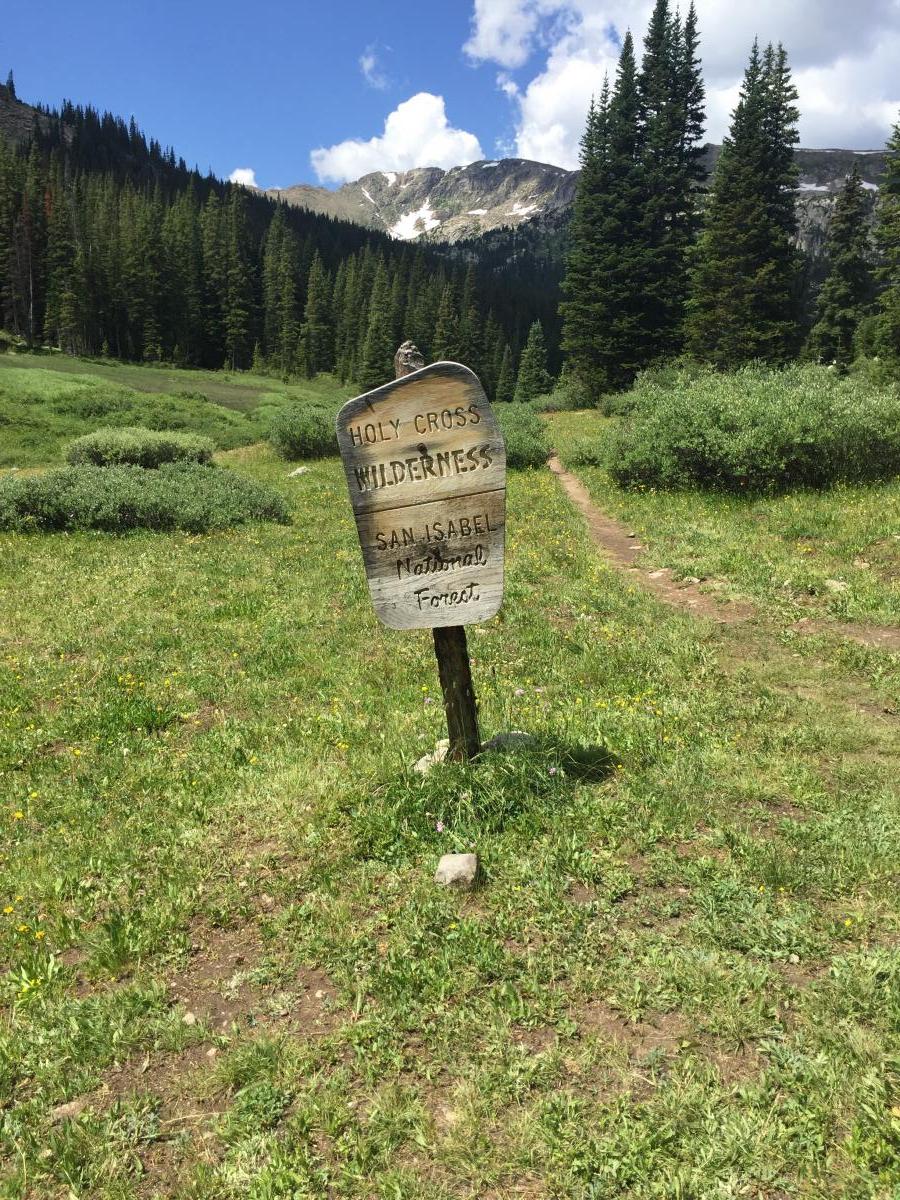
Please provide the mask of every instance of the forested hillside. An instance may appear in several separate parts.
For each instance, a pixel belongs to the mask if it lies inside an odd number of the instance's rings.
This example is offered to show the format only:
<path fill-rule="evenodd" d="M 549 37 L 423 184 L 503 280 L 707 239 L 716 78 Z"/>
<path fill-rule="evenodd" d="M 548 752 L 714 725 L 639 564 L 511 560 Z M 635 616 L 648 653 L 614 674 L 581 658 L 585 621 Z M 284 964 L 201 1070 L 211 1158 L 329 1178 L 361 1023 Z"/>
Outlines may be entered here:
<path fill-rule="evenodd" d="M 23 106 L 8 85 L 0 93 L 6 139 L 0 138 L 0 301 L 3 327 L 32 346 L 48 345 L 75 354 L 112 356 L 135 361 L 170 361 L 189 366 L 247 368 L 256 363 L 287 376 L 330 370 L 366 388 L 390 378 L 392 352 L 403 337 L 414 338 L 428 358 L 462 358 L 477 368 L 491 390 L 506 352 L 515 359 L 538 312 L 536 287 L 509 287 L 501 271 L 481 274 L 470 260 L 443 258 L 435 249 L 399 244 L 376 232 L 282 204 L 258 193 L 201 174 L 130 122 L 66 103 L 60 110 L 34 109 L 31 131 L 24 130 Z"/>

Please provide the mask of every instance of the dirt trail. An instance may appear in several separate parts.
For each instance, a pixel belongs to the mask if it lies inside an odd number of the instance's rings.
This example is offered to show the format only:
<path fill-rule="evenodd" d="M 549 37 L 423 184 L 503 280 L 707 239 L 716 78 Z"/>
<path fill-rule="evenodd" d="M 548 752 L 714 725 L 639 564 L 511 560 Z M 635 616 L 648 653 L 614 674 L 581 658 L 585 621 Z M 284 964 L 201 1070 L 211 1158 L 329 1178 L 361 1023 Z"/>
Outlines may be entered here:
<path fill-rule="evenodd" d="M 724 624 L 736 624 L 755 616 L 756 609 L 747 601 L 719 601 L 693 583 L 678 582 L 669 568 L 652 570 L 639 564 L 638 557 L 644 548 L 636 536 L 628 533 L 626 527 L 597 508 L 581 481 L 565 469 L 557 456 L 553 454 L 548 461 L 549 468 L 558 478 L 564 490 L 585 518 L 591 538 L 612 564 L 633 574 L 642 585 L 666 603 Z M 891 652 L 900 652 L 900 629 L 855 623 L 804 618 L 791 626 L 794 632 L 806 635 L 825 634 L 837 635 L 866 646 Z"/>
<path fill-rule="evenodd" d="M 817 634 L 835 634 L 869 647 L 895 653 L 900 652 L 900 629 L 882 626 L 872 626 L 843 622 L 833 622 L 803 618 L 791 627 L 795 632 L 808 635 Z"/>
<path fill-rule="evenodd" d="M 637 559 L 644 548 L 636 536 L 631 536 L 621 523 L 601 512 L 594 504 L 586 488 L 577 478 L 565 469 L 554 454 L 548 461 L 549 468 L 557 477 L 566 493 L 585 518 L 591 538 L 613 565 L 633 573 L 645 587 L 666 603 L 724 624 L 732 624 L 747 620 L 756 612 L 750 604 L 743 602 L 720 602 L 694 584 L 676 581 L 670 569 L 651 570 L 638 564 Z"/>

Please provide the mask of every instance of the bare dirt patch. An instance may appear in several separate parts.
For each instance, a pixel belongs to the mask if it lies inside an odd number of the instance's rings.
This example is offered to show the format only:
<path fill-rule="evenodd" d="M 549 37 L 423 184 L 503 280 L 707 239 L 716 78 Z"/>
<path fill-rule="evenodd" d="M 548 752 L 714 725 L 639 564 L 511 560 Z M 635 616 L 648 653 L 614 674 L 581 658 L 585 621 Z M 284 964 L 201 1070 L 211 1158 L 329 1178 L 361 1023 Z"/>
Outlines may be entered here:
<path fill-rule="evenodd" d="M 678 1048 L 680 1044 L 688 1035 L 689 1027 L 685 1018 L 679 1013 L 658 1013 L 641 1022 L 631 1022 L 601 1001 L 590 1001 L 572 1016 L 582 1033 L 595 1035 L 626 1048 L 630 1056 L 641 1059 L 656 1051 L 670 1052 Z"/>
<path fill-rule="evenodd" d="M 208 931 L 186 967 L 170 978 L 168 985 L 172 1002 L 183 1008 L 188 1023 L 201 1022 L 218 1034 L 228 1034 L 237 1026 L 275 1027 L 289 1032 L 315 1036 L 326 1033 L 339 1022 L 334 1010 L 335 988 L 323 971 L 305 967 L 286 980 L 274 984 L 257 982 L 255 975 L 263 960 L 263 949 L 256 926 L 241 926 L 234 929 Z"/>
<path fill-rule="evenodd" d="M 557 476 L 563 489 L 585 518 L 591 538 L 612 564 L 633 574 L 640 583 L 665 603 L 724 624 L 731 624 L 749 619 L 754 613 L 752 606 L 743 602 L 722 603 L 702 590 L 697 583 L 677 582 L 671 570 L 665 568 L 652 570 L 640 565 L 638 558 L 644 547 L 637 537 L 630 536 L 625 526 L 602 512 L 595 506 L 583 484 L 562 466 L 555 454 L 548 461 L 549 468 Z"/>
<path fill-rule="evenodd" d="M 829 634 L 843 637 L 862 645 L 892 653 L 900 653 L 900 628 L 845 622 L 834 622 L 803 618 L 791 626 L 792 631 L 805 635 Z"/>
<path fill-rule="evenodd" d="M 596 893 L 590 888 L 579 882 L 573 882 L 569 887 L 567 893 L 567 897 L 573 904 L 584 906 L 589 905 L 596 900 Z"/>
<path fill-rule="evenodd" d="M 555 1047 L 557 1040 L 556 1032 L 551 1028 L 542 1026 L 528 1028 L 514 1027 L 510 1032 L 511 1039 L 515 1044 L 523 1047 L 533 1054 L 543 1053 Z"/>

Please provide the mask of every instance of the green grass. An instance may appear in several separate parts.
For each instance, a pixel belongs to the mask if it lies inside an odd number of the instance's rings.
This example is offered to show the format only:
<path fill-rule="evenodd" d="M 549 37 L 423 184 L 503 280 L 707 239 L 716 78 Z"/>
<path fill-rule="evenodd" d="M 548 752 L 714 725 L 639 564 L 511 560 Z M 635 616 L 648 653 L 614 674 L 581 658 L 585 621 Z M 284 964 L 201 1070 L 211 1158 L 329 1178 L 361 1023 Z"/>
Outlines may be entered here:
<path fill-rule="evenodd" d="M 698 577 L 725 585 L 732 594 L 749 597 L 766 612 L 787 622 L 809 617 L 897 626 L 900 622 L 900 480 L 874 486 L 841 486 L 826 491 L 800 490 L 776 496 L 748 498 L 693 491 L 622 490 L 601 467 L 573 467 L 602 509 L 623 520 L 640 536 L 649 564 L 671 567 L 679 577 Z M 579 441 L 601 442 L 615 421 L 588 411 L 551 416 L 551 438 L 564 461 Z"/>
<path fill-rule="evenodd" d="M 351 392 L 329 376 L 291 384 L 260 376 L 195 371 L 71 359 L 64 356 L 24 355 L 0 355 L 0 467 L 28 467 L 63 461 L 63 448 L 69 440 L 104 426 L 144 425 L 151 428 L 189 431 L 212 438 L 219 448 L 229 449 L 255 442 L 266 436 L 273 415 L 288 405 L 310 401 L 336 408 Z"/>
<path fill-rule="evenodd" d="M 522 728 L 536 738 L 529 748 L 417 777 L 409 768 L 444 732 L 429 634 L 385 631 L 372 616 L 340 466 L 329 458 L 293 480 L 270 451 L 255 447 L 228 454 L 229 465 L 284 490 L 295 522 L 213 534 L 0 536 L 0 827 L 3 831 L 0 943 L 6 1011 L 0 1041 L 0 1196 L 31 1197 L 456 1197 L 892 1197 L 900 1186 L 900 1033 L 898 727 L 887 682 L 799 655 L 768 624 L 720 630 L 663 607 L 604 564 L 548 471 L 510 473 L 507 595 L 500 617 L 469 632 L 484 735 Z M 477 847 L 486 878 L 472 897 L 447 894 L 430 881 L 440 853 Z M 658 497 L 629 496 L 629 518 L 651 530 L 651 554 L 686 553 Z M 695 508 L 700 549 L 713 561 L 743 524 L 721 501 Z M 767 501 L 764 538 L 794 562 L 787 510 Z M 76 1120 L 53 1123 L 51 1108 L 75 1097 L 85 1102 Z M 210 961 L 230 1015 L 212 1017 Z M 553 425 L 558 441 L 588 418 L 565 415 Z M 747 563 L 733 574 L 744 590 L 758 574 Z M 626 511 L 597 476 L 590 486 Z M 852 509 L 837 525 L 851 539 Z"/>

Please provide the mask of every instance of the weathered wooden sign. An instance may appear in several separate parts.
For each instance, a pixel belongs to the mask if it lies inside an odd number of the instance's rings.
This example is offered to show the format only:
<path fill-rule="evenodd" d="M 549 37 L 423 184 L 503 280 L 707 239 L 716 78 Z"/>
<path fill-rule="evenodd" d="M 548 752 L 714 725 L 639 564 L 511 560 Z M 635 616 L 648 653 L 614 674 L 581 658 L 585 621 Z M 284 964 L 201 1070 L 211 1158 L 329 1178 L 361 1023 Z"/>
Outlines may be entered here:
<path fill-rule="evenodd" d="M 501 431 L 476 374 L 461 364 L 440 361 L 347 402 L 337 416 L 337 434 L 374 609 L 384 624 L 395 629 L 432 628 L 459 626 L 487 619 L 498 611 L 503 595 L 505 523 L 505 449 Z"/>

